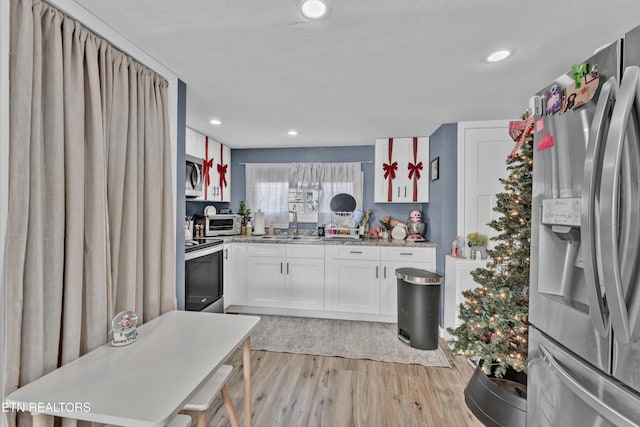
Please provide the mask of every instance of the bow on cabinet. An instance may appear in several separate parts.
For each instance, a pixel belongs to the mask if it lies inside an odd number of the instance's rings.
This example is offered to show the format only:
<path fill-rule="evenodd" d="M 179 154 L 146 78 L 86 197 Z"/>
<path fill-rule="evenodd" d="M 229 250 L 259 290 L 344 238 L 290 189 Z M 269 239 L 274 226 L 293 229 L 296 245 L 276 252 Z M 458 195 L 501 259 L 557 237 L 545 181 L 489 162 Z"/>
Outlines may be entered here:
<path fill-rule="evenodd" d="M 376 140 L 375 183 L 375 203 L 424 203 L 428 201 L 429 185 L 429 174 L 424 173 L 425 164 L 429 165 L 429 137 L 411 137 L 409 138 L 386 138 Z"/>

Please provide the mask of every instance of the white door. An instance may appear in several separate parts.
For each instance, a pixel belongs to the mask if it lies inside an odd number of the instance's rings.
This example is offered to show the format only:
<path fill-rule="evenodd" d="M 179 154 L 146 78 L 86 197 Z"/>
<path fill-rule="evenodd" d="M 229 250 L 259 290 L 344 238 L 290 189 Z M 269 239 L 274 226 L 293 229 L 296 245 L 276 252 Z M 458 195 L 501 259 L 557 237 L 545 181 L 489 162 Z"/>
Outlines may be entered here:
<path fill-rule="evenodd" d="M 458 124 L 458 232 L 464 239 L 469 233 L 478 232 L 492 236 L 496 234 L 487 224 L 498 215 L 493 209 L 496 204 L 496 194 L 501 192 L 505 189 L 499 179 L 507 177 L 506 161 L 515 144 L 508 133 L 508 127 L 509 121 L 500 121 L 474 122 L 462 122 Z"/>
<path fill-rule="evenodd" d="M 415 263 L 408 264 L 407 261 L 397 261 L 393 262 L 383 262 L 381 266 L 381 277 L 380 300 L 380 314 L 397 316 L 397 279 L 395 273 L 396 269 L 409 267 L 424 270 L 433 271 L 434 269 L 432 263 Z"/>

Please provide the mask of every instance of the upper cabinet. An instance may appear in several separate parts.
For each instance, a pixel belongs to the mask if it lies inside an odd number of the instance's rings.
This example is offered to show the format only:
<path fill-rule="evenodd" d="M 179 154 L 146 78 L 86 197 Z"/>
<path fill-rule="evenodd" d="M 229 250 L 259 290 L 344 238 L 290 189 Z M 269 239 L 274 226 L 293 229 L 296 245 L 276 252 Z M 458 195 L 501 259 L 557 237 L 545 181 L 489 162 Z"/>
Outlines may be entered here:
<path fill-rule="evenodd" d="M 186 154 L 203 159 L 203 196 L 196 199 L 201 200 L 230 202 L 230 195 L 231 151 L 229 147 L 220 143 L 212 138 L 202 134 L 190 128 L 186 128 L 186 133 L 185 150 Z"/>
<path fill-rule="evenodd" d="M 385 138 L 376 140 L 375 151 L 375 203 L 424 203 L 429 201 L 429 137 L 410 137 L 408 138 Z"/>

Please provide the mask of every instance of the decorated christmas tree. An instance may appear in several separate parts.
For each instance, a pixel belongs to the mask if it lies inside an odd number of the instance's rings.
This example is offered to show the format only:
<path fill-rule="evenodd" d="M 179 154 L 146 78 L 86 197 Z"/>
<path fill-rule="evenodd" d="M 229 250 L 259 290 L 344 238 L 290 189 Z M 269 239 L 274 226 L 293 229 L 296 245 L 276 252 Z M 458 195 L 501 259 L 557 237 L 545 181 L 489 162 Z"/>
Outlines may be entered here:
<path fill-rule="evenodd" d="M 459 318 L 464 322 L 455 329 L 447 329 L 455 338 L 451 341 L 455 352 L 461 351 L 466 355 L 482 361 L 482 369 L 487 374 L 493 372 L 498 377 L 502 377 L 509 366 L 520 372 L 527 372 L 529 270 L 530 254 L 533 148 L 532 117 L 520 122 L 513 122 L 510 127 L 510 134 L 518 143 L 506 161 L 509 176 L 502 180 L 505 190 L 497 195 L 497 204 L 493 209 L 502 215 L 488 225 L 499 233 L 490 239 L 497 242 L 494 248 L 487 251 L 490 258 L 486 268 L 477 268 L 471 274 L 480 287 L 463 292 L 466 301 L 459 306 Z"/>

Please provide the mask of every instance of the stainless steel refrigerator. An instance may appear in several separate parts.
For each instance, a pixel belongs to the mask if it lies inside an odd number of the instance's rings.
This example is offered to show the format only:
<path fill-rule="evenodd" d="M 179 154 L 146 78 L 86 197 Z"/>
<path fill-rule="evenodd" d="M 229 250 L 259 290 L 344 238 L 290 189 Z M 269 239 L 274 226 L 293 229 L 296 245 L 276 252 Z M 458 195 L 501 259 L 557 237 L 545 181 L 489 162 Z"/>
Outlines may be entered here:
<path fill-rule="evenodd" d="M 615 426 L 640 425 L 640 80 L 640 26 L 578 65 L 567 64 L 571 69 L 534 96 L 529 103 L 534 110 L 534 150 L 531 267 L 528 399 L 527 417 L 529 426 Z"/>

